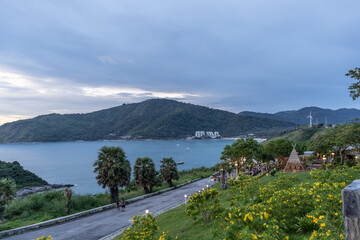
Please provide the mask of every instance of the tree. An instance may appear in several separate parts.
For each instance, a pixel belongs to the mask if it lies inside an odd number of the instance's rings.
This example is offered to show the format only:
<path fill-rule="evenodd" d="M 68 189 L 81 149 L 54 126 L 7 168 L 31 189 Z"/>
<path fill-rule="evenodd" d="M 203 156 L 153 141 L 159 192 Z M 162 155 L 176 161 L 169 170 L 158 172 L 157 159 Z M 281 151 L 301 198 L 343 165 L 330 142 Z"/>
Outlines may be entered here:
<path fill-rule="evenodd" d="M 155 170 L 155 166 L 153 161 L 151 158 L 147 157 L 142 157 L 144 158 L 137 158 L 134 167 L 134 174 L 135 184 L 138 186 L 142 186 L 144 190 L 145 193 L 151 193 L 154 185 L 156 185 L 157 179 L 157 171 Z"/>
<path fill-rule="evenodd" d="M 163 179 L 167 182 L 169 187 L 173 186 L 172 181 L 173 180 L 178 180 L 179 178 L 176 162 L 171 158 L 164 158 L 161 160 L 160 173 Z"/>
<path fill-rule="evenodd" d="M 292 150 L 292 142 L 289 140 L 282 138 L 272 141 L 268 142 L 264 147 L 266 151 L 272 153 L 278 158 L 283 159 L 289 156 Z"/>
<path fill-rule="evenodd" d="M 112 202 L 118 202 L 118 188 L 121 187 L 129 186 L 130 182 L 130 178 L 131 170 L 130 162 L 126 158 L 125 153 L 122 148 L 118 147 L 111 147 L 103 146 L 98 154 L 98 159 L 95 161 L 94 166 L 95 167 L 94 172 L 98 174 L 96 177 L 98 184 L 104 188 L 109 187 Z"/>
<path fill-rule="evenodd" d="M 355 100 L 360 96 L 360 68 L 356 68 L 353 70 L 349 70 L 349 72 L 344 76 L 347 76 L 356 80 L 357 82 L 354 83 L 347 88 L 350 90 L 350 95 L 354 101 Z"/>
<path fill-rule="evenodd" d="M 230 174 L 234 170 L 234 166 L 228 162 L 226 161 L 219 163 L 215 166 L 220 174 L 220 180 L 222 188 L 223 189 L 227 188 L 226 187 L 226 174 Z"/>
<path fill-rule="evenodd" d="M 5 211 L 5 207 L 16 195 L 16 185 L 14 180 L 10 178 L 2 178 L 0 181 L 0 218 L 1 220 Z"/>
<path fill-rule="evenodd" d="M 253 158 L 258 159 L 260 159 L 263 148 L 262 147 L 257 141 L 251 138 L 246 138 L 248 139 L 239 139 L 236 141 L 230 146 L 231 145 L 226 145 L 223 152 L 222 153 L 221 159 L 223 160 L 227 160 L 229 159 L 233 164 L 238 166 L 239 173 L 240 171 L 242 162 L 245 161 L 250 162 Z"/>
<path fill-rule="evenodd" d="M 345 163 L 344 162 L 344 154 L 346 149 L 351 146 L 360 151 L 360 123 L 345 123 L 347 124 L 338 125 L 334 128 L 326 129 L 322 135 L 317 136 L 314 140 L 313 146 L 315 151 L 321 154 L 326 155 L 334 151 L 337 151 L 339 155 L 341 160 L 341 164 Z"/>

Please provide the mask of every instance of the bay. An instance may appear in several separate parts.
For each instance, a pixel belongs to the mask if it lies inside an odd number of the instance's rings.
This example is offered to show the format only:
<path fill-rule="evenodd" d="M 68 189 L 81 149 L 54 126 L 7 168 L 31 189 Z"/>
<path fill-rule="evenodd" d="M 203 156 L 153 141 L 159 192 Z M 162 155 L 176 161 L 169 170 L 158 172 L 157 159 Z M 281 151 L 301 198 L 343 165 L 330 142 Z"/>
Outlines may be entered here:
<path fill-rule="evenodd" d="M 175 161 L 184 161 L 184 165 L 178 165 L 178 170 L 190 169 L 203 166 L 207 167 L 211 167 L 220 161 L 220 157 L 224 147 L 228 144 L 232 144 L 235 140 L 227 139 L 214 139 L 212 140 L 159 140 L 137 141 L 104 141 L 82 142 L 31 143 L 13 144 L 0 144 L 0 160 L 8 162 L 18 161 L 25 169 L 31 171 L 52 184 L 73 184 L 77 185 L 73 189 L 76 193 L 85 194 L 89 193 L 92 194 L 104 192 L 106 189 L 101 188 L 97 183 L 93 171 L 93 164 L 101 147 L 106 146 L 118 146 L 123 148 L 133 168 L 136 158 L 147 156 L 153 159 L 157 170 L 160 168 L 160 160 L 164 157 L 173 157 Z"/>

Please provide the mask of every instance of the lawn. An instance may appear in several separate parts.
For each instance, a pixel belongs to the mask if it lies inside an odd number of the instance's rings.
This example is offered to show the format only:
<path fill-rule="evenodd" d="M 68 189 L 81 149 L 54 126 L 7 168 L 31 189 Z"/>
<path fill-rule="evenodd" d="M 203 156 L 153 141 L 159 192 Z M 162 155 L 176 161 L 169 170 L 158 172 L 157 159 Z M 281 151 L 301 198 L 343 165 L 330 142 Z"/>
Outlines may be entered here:
<path fill-rule="evenodd" d="M 231 237 L 242 233 L 242 239 L 292 239 L 296 240 L 315 239 L 344 239 L 343 226 L 341 195 L 341 190 L 360 175 L 360 167 L 339 167 L 338 169 L 316 170 L 311 172 L 293 173 L 278 173 L 273 176 L 264 176 L 259 179 L 245 177 L 239 181 L 230 182 L 227 189 L 222 190 L 218 184 L 213 187 L 219 192 L 219 204 L 222 208 L 222 212 L 209 223 L 205 224 L 201 217 L 194 219 L 186 214 L 184 205 L 163 213 L 155 218 L 159 227 L 154 239 L 165 239 L 159 237 L 165 232 L 173 238 L 194 240 L 227 239 L 239 239 Z M 214 232 L 220 235 L 215 237 Z M 115 238 L 120 240 L 121 236 Z"/>

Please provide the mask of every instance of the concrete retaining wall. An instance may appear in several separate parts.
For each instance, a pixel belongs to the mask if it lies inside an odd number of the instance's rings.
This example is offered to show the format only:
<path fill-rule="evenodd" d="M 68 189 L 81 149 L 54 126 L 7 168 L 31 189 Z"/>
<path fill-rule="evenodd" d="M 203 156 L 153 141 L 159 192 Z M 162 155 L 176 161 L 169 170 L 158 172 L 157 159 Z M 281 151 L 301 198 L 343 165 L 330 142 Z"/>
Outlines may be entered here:
<path fill-rule="evenodd" d="M 32 230 L 39 228 L 48 226 L 58 224 L 75 219 L 89 215 L 116 207 L 116 203 L 112 203 L 107 205 L 74 214 L 54 219 L 35 224 L 30 225 L 14 229 L 3 231 L 0 232 L 0 237 L 2 237 Z M 202 178 L 200 178 L 181 184 L 177 185 L 176 187 L 172 187 L 148 194 L 147 194 L 140 196 L 127 200 L 126 201 L 128 204 L 156 195 L 166 192 L 197 181 L 201 179 Z"/>

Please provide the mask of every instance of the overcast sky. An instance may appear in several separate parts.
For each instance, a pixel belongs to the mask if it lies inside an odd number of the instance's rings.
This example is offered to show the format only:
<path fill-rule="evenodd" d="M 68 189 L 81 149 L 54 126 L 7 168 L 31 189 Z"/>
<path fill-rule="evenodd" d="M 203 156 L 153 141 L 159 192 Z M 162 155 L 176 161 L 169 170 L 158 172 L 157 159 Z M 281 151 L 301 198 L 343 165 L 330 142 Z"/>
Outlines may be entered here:
<path fill-rule="evenodd" d="M 353 82 L 344 75 L 350 69 L 360 66 L 360 1 L 310 0 L 297 1 L 285 0 L 229 0 L 225 1 L 201 0 L 103 1 L 49 0 L 0 0 L 0 123 L 51 113 L 83 113 L 111 107 L 126 103 L 138 102 L 151 98 L 168 98 L 236 112 L 248 110 L 269 113 L 312 106 L 334 109 L 343 108 L 359 108 L 360 100 L 354 101 L 349 97 L 348 86 Z"/>

